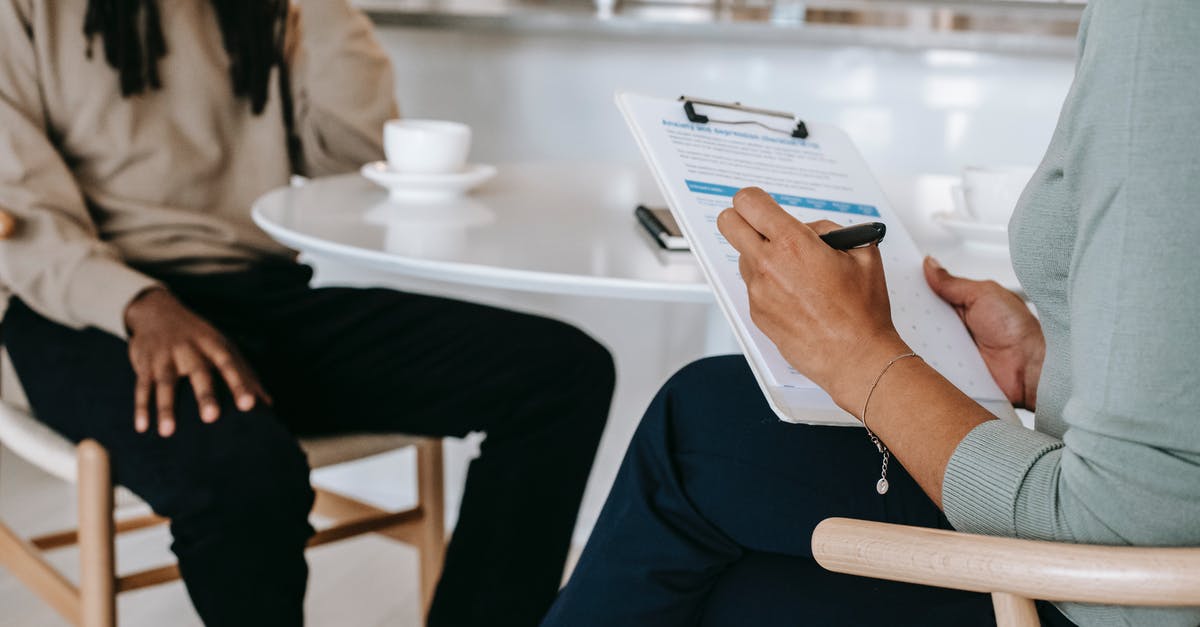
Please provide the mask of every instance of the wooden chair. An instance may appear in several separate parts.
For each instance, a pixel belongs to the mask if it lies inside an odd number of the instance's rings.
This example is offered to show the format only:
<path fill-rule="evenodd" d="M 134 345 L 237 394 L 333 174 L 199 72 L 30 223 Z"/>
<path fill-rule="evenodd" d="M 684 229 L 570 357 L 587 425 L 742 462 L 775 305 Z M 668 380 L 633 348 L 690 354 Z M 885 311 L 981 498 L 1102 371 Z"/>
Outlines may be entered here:
<path fill-rule="evenodd" d="M 151 514 L 118 521 L 114 519 L 114 493 L 108 451 L 90 439 L 76 447 L 23 411 L 7 403 L 0 403 L 0 443 L 42 470 L 78 485 L 79 528 L 25 540 L 0 521 L 0 563 L 73 624 L 85 627 L 113 627 L 116 623 L 116 594 L 178 580 L 178 567 L 172 564 L 118 577 L 115 568 L 115 535 L 166 523 L 166 519 Z M 421 598 L 426 609 L 441 571 L 445 543 L 441 440 L 398 436 L 347 436 L 301 441 L 314 468 L 340 463 L 407 446 L 417 447 L 419 503 L 413 508 L 392 513 L 344 495 L 318 488 L 314 513 L 335 522 L 319 530 L 308 544 L 312 547 L 376 532 L 416 546 L 420 552 Z M 78 587 L 45 561 L 42 552 L 78 544 L 81 570 Z"/>
<path fill-rule="evenodd" d="M 998 627 L 1037 627 L 1039 623 L 1033 599 L 1135 606 L 1200 606 L 1200 548 L 1148 548 L 1066 544 L 976 535 L 940 530 L 832 517 L 819 523 L 812 537 L 813 555 L 821 566 L 834 572 L 991 594 Z"/>
<path fill-rule="evenodd" d="M 0 562 L 73 624 L 85 627 L 113 627 L 116 623 L 116 594 L 178 580 L 178 566 L 169 565 L 119 577 L 115 568 L 115 534 L 167 523 L 166 519 L 151 515 L 114 521 L 114 488 L 107 450 L 94 441 L 84 441 L 76 447 L 29 415 L 18 385 L 5 391 L 8 402 L 0 402 L 0 442 L 34 465 L 78 487 L 79 528 L 25 540 L 0 521 Z M 444 517 L 444 477 L 442 440 L 388 435 L 355 435 L 301 440 L 313 468 L 329 466 L 408 446 L 416 447 L 419 500 L 415 508 L 391 513 L 347 496 L 317 488 L 314 514 L 334 521 L 332 526 L 319 530 L 308 544 L 312 547 L 377 532 L 417 547 L 420 552 L 420 586 L 423 608 L 426 612 L 442 568 L 445 544 Z M 45 561 L 42 552 L 75 544 L 79 545 L 81 573 L 78 587 Z M 0 241 L 15 234 L 20 223 L 10 214 L 0 209 Z M 0 380 L 16 382 L 11 366 L 0 349 Z"/>

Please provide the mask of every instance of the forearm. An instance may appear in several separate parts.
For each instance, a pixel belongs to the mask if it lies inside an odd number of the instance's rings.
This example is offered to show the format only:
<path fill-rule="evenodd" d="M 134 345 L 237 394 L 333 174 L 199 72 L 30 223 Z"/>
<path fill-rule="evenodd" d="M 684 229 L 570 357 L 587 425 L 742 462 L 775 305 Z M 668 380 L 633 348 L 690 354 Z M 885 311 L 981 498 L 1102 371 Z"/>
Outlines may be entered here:
<path fill-rule="evenodd" d="M 126 331 L 122 319 L 124 309 L 136 295 L 158 282 L 124 264 L 118 251 L 101 240 L 70 172 L 44 137 L 39 135 L 29 122 L 0 106 L 0 120 L 9 124 L 0 133 L 0 155 L 5 154 L 6 143 L 15 157 L 0 167 L 0 210 L 7 218 L 7 235 L 0 239 L 0 282 L 40 314 L 56 322 L 73 328 L 94 327 L 124 338 Z"/>
<path fill-rule="evenodd" d="M 935 504 L 941 507 L 943 478 L 948 463 L 962 439 L 979 424 L 995 418 L 992 414 L 958 389 L 922 360 L 911 358 L 900 359 L 891 366 L 870 393 L 870 383 L 891 358 L 908 352 L 903 345 L 881 346 L 878 358 L 867 360 L 869 372 L 854 377 L 859 390 L 857 394 L 847 391 L 834 398 L 844 407 L 861 418 L 868 391 L 870 395 L 865 414 L 866 424 L 884 443 Z"/>
<path fill-rule="evenodd" d="M 823 385 L 838 405 L 861 420 L 882 441 L 938 507 L 942 507 L 942 487 L 945 470 L 959 443 L 976 426 L 995 417 L 921 359 L 906 356 L 914 351 L 893 331 L 861 339 L 852 343 L 856 349 L 839 351 L 838 370 L 823 381 Z"/>
<path fill-rule="evenodd" d="M 40 227 L 43 235 L 61 235 L 49 232 L 43 224 L 29 225 L 30 220 L 24 218 L 14 237 L 0 243 L 0 280 L 29 306 L 51 320 L 73 328 L 95 327 L 118 337 L 125 337 L 127 333 L 123 318 L 124 309 L 138 294 L 158 284 L 155 280 L 130 268 L 112 255 L 99 243 L 84 237 L 28 237 L 28 232 Z"/>

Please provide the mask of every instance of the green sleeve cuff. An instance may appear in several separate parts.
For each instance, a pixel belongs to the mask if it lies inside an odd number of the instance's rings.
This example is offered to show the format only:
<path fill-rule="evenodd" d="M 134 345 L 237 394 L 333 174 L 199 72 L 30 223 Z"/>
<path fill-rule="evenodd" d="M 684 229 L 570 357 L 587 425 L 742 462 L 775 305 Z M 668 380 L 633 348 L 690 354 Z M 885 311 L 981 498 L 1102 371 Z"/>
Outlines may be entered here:
<path fill-rule="evenodd" d="M 1046 539 L 1058 539 L 1057 514 L 1054 508 L 1062 441 L 1016 424 L 994 420 L 978 425 L 959 443 L 946 468 L 943 484 L 943 510 L 951 525 L 958 531 L 989 535 Z"/>

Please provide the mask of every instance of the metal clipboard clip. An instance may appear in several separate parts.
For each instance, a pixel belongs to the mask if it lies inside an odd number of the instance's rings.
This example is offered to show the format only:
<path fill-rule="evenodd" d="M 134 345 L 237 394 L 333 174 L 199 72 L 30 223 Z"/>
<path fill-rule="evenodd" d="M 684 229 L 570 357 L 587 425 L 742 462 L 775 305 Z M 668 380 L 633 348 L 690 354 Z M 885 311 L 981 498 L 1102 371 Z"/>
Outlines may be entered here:
<path fill-rule="evenodd" d="M 745 106 L 737 102 L 729 103 L 685 96 L 680 96 L 679 100 L 683 103 L 684 111 L 689 121 L 696 124 L 728 124 L 735 125 L 748 124 L 755 125 L 767 130 L 800 139 L 807 139 L 809 133 L 805 123 L 792 113 Z M 795 125 L 790 129 L 780 128 L 771 126 L 756 120 L 719 120 L 696 112 L 696 105 L 740 111 L 753 114 L 786 119 L 792 121 Z"/>

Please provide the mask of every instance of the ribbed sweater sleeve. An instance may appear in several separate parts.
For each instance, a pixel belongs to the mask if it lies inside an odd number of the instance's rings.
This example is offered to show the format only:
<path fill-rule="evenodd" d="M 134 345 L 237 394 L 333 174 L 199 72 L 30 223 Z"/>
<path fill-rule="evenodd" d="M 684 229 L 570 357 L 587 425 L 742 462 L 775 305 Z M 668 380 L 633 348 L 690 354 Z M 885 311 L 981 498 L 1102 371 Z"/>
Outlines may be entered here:
<path fill-rule="evenodd" d="M 1053 538 L 1056 534 L 1053 514 L 1046 509 L 1025 507 L 1030 502 L 1051 502 L 1059 476 L 1062 441 L 1013 423 L 995 420 L 979 425 L 959 444 L 946 470 L 946 480 L 943 487 L 943 501 L 947 517 L 956 529 L 997 536 Z M 1028 511 L 1028 518 L 1018 518 L 1018 511 Z"/>

